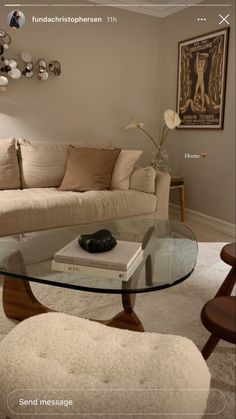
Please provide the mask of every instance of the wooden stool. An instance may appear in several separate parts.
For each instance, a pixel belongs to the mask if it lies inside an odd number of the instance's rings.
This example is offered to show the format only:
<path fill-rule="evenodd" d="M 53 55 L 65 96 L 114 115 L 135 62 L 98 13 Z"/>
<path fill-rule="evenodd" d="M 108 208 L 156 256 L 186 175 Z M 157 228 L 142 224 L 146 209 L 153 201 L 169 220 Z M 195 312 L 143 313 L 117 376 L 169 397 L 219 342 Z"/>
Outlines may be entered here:
<path fill-rule="evenodd" d="M 229 265 L 233 267 L 232 268 L 228 274 L 220 288 L 217 293 L 215 297 L 223 296 L 227 296 L 231 295 L 234 286 L 236 282 L 236 243 L 232 243 L 224 246 L 221 251 L 220 256 L 223 261 Z"/>
<path fill-rule="evenodd" d="M 171 189 L 178 189 L 179 193 L 179 197 L 181 214 L 181 221 L 183 222 L 185 221 L 184 210 L 184 178 L 182 177 L 171 177 L 170 188 Z"/>
<path fill-rule="evenodd" d="M 202 355 L 206 361 L 218 343 L 220 339 L 224 340 L 231 343 L 236 343 L 236 297 L 230 296 L 224 297 L 218 297 L 213 299 L 206 303 L 201 312 L 201 320 L 203 324 L 212 334 L 206 343 L 202 350 Z"/>

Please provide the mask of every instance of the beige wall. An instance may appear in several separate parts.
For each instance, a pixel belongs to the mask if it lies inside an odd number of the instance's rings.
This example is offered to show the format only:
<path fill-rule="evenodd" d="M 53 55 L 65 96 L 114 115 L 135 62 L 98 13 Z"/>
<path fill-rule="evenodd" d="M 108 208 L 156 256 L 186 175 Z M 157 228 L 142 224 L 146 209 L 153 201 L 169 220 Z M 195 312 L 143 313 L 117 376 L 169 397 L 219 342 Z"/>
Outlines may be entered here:
<path fill-rule="evenodd" d="M 217 10 L 212 8 L 189 8 L 164 19 L 152 17 L 113 8 L 93 8 L 58 8 L 22 8 L 27 18 L 27 23 L 24 28 L 18 31 L 8 29 L 13 38 L 9 56 L 14 56 L 18 51 L 27 50 L 32 52 L 34 59 L 41 57 L 60 60 L 62 64 L 62 74 L 60 78 L 51 77 L 48 82 L 40 82 L 36 79 L 12 81 L 6 94 L 0 94 L 0 137 L 19 136 L 45 141 L 52 140 L 72 142 L 79 140 L 107 141 L 112 140 L 116 145 L 144 149 L 143 163 L 150 162 L 151 144 L 139 131 L 126 131 L 122 128 L 128 123 L 130 116 L 145 122 L 146 129 L 155 134 L 161 130 L 163 111 L 168 108 L 174 109 L 176 104 L 177 54 L 178 41 L 219 28 Z M 234 144 L 235 135 L 234 130 L 234 34 L 231 28 L 225 115 L 225 127 L 223 131 L 195 130 L 182 130 L 171 132 L 167 141 L 167 145 L 174 173 L 185 176 L 186 190 L 186 207 L 233 223 L 234 213 L 234 175 L 233 171 L 235 155 Z M 90 25 L 58 24 L 30 24 L 31 16 L 59 15 L 86 16 L 116 16 L 119 22 L 115 24 Z M 208 159 L 190 160 L 184 158 L 184 152 L 195 153 L 208 152 Z M 6 9 L 2 7 L 0 15 L 0 28 L 7 30 L 5 21 Z M 197 12 L 208 19 L 206 24 L 195 22 Z M 222 14 L 226 11 L 221 7 Z"/>
<path fill-rule="evenodd" d="M 122 128 L 127 125 L 132 116 L 144 120 L 153 131 L 157 128 L 157 116 L 160 112 L 160 82 L 159 61 L 161 54 L 163 21 L 157 18 L 112 8 L 100 8 L 96 11 L 92 8 L 30 8 L 20 8 L 27 16 L 27 23 L 24 28 L 18 31 L 6 28 L 5 17 L 1 12 L 0 25 L 12 35 L 12 43 L 9 55 L 14 56 L 16 52 L 24 50 L 32 52 L 34 58 L 44 57 L 50 59 L 58 59 L 62 64 L 62 75 L 58 78 L 52 77 L 46 82 L 41 82 L 36 79 L 23 79 L 16 81 L 10 80 L 10 85 L 7 92 L 0 95 L 0 138 L 6 136 L 21 136 L 39 140 L 75 141 L 79 139 L 86 140 L 113 140 L 115 144 L 133 148 L 147 147 L 151 151 L 151 146 L 136 132 L 126 131 Z M 56 15 L 60 16 L 64 15 L 99 16 L 116 16 L 119 23 L 109 24 L 30 24 L 31 16 Z"/>
<path fill-rule="evenodd" d="M 234 28 L 232 24 L 230 36 L 228 70 L 226 97 L 224 130 L 176 130 L 170 133 L 166 143 L 174 173 L 184 176 L 186 185 L 186 207 L 199 212 L 233 223 L 235 210 L 234 199 L 235 193 L 235 92 L 234 75 L 235 71 L 234 62 L 235 39 Z M 165 50 L 163 61 L 161 107 L 163 109 L 176 107 L 176 92 L 178 41 L 180 41 L 221 28 L 219 24 L 218 9 L 202 7 L 197 8 L 193 7 L 164 19 L 164 28 Z M 185 151 L 195 155 L 206 151 L 209 156 L 205 159 L 194 160 L 184 158 Z M 206 23 L 196 22 L 196 15 L 208 17 Z M 229 13 L 229 9 L 221 7 L 220 11 L 224 16 Z M 230 20 L 233 20 L 234 12 L 231 8 L 230 13 Z M 175 198 L 174 190 L 171 194 L 171 200 Z"/>

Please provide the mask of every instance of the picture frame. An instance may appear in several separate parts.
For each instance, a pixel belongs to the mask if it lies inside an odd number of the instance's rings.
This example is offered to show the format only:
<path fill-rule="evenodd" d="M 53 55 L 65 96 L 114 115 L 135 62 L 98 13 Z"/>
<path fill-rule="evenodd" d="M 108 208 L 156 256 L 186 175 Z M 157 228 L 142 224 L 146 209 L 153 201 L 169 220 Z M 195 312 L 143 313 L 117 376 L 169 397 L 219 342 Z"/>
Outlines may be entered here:
<path fill-rule="evenodd" d="M 224 28 L 219 30 L 196 37 L 185 40 L 178 43 L 178 64 L 177 87 L 177 111 L 181 119 L 181 123 L 177 129 L 223 129 L 224 125 L 224 116 L 228 54 L 229 34 L 229 28 Z"/>

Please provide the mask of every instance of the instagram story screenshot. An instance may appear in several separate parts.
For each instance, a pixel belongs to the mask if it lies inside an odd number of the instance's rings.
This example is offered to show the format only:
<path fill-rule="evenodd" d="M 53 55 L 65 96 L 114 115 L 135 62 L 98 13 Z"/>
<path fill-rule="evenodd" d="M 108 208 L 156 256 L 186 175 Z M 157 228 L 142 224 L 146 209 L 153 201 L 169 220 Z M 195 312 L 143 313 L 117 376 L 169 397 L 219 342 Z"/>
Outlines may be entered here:
<path fill-rule="evenodd" d="M 231 0 L 0 0 L 0 419 L 208 419 L 234 419 L 236 415 L 235 401 L 236 283 L 235 194 L 235 1 Z"/>

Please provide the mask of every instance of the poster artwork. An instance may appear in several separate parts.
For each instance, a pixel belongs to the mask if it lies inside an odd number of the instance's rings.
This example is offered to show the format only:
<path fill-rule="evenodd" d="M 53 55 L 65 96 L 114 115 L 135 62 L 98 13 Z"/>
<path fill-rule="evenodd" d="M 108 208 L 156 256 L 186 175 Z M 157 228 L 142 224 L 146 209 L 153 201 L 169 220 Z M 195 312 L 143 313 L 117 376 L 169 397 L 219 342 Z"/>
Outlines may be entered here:
<path fill-rule="evenodd" d="M 224 107 L 224 102 L 226 78 L 227 60 L 228 34 L 228 27 L 226 29 L 202 36 L 197 38 L 185 41 L 179 43 L 178 83 L 177 110 L 181 119 L 181 123 L 180 128 L 219 128 L 223 129 Z"/>

